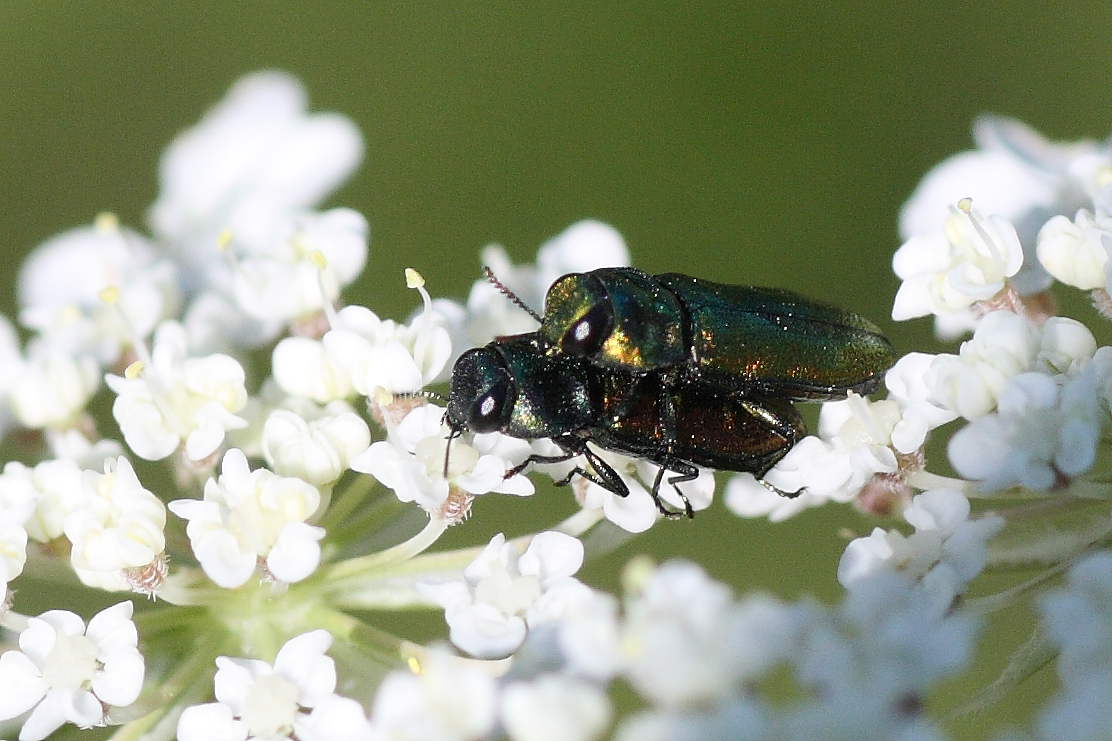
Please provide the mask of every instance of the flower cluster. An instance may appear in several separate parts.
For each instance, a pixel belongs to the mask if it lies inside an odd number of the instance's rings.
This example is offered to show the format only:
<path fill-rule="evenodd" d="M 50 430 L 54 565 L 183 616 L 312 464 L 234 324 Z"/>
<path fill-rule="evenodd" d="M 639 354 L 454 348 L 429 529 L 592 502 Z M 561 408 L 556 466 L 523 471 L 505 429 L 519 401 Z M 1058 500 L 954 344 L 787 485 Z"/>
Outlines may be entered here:
<path fill-rule="evenodd" d="M 164 152 L 146 230 L 128 228 L 109 213 L 42 243 L 18 273 L 19 329 L 0 316 L 0 435 L 16 430 L 35 462 L 7 462 L 0 473 L 0 627 L 14 638 L 0 659 L 0 731 L 35 741 L 63 726 L 121 725 L 122 737 L 202 739 L 463 739 L 943 738 L 931 690 L 969 667 L 985 616 L 1037 594 L 1044 638 L 1017 652 L 1002 676 L 971 708 L 987 705 L 1029 668 L 1059 651 L 1062 690 L 1040 714 L 1037 732 L 1048 738 L 1097 738 L 1111 727 L 1103 698 L 1112 688 L 1111 597 L 1112 492 L 1099 471 L 1112 404 L 1112 352 L 1084 322 L 1056 315 L 1053 282 L 1089 291 L 1097 313 L 1112 318 L 1112 147 L 1107 143 L 1051 144 L 1017 122 L 987 117 L 975 125 L 978 148 L 942 163 L 925 178 L 901 213 L 894 320 L 932 316 L 940 339 L 967 338 L 952 353 L 907 353 L 887 373 L 883 400 L 851 394 L 822 406 L 817 427 L 762 478 L 737 472 L 725 483 L 725 504 L 738 515 L 779 521 L 832 500 L 906 523 L 851 539 L 835 572 L 845 591 L 834 604 L 735 593 L 691 562 L 634 558 L 625 569 L 621 597 L 595 590 L 579 574 L 595 543 L 654 527 L 662 517 L 651 495 L 664 473 L 647 460 L 590 448 L 630 490 L 621 498 L 594 480 L 587 456 L 567 458 L 553 441 L 452 429 L 436 392 L 463 351 L 499 336 L 532 331 L 546 288 L 561 274 L 629 264 L 629 251 L 615 228 L 591 219 L 573 224 L 540 246 L 534 264 L 517 264 L 496 244 L 480 255 L 497 279 L 475 281 L 465 301 L 434 297 L 416 269 L 404 274 L 417 308 L 403 321 L 342 301 L 368 261 L 370 228 L 361 213 L 321 205 L 361 162 L 362 136 L 344 115 L 310 111 L 301 84 L 281 72 L 247 76 Z M 486 494 L 533 495 L 533 471 L 570 486 L 572 515 L 544 530 L 515 537 L 482 533 L 469 548 L 431 549 L 448 527 L 466 522 Z M 378 611 L 443 610 L 450 644 L 421 645 L 374 624 Z M 43 583 L 65 585 L 46 599 L 106 591 L 131 596 L 87 620 L 63 608 L 25 615 L 25 597 Z M 672 508 L 708 509 L 715 499 L 715 472 L 702 469 L 682 487 L 660 486 L 659 495 Z M 993 594 L 979 594 L 977 576 L 997 566 L 1038 568 L 1030 578 Z M 932 440 L 959 478 L 929 470 Z M 635 711 L 611 700 L 615 692 L 637 697 Z"/>

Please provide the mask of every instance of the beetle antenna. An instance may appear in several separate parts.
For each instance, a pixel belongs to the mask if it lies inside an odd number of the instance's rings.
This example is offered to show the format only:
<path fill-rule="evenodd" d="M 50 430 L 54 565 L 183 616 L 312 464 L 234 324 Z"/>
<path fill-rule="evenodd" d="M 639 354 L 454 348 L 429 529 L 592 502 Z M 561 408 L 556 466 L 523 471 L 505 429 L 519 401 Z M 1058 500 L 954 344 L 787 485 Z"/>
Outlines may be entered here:
<path fill-rule="evenodd" d="M 403 398 L 425 398 L 440 403 L 444 403 L 448 400 L 443 395 L 435 392 L 424 390 L 418 390 L 420 391 L 404 392 L 400 392 L 394 395 Z"/>
<path fill-rule="evenodd" d="M 484 266 L 483 271 L 488 281 L 513 303 L 528 314 L 538 322 L 538 324 L 543 323 L 542 318 L 511 290 L 496 277 L 490 267 Z"/>
<path fill-rule="evenodd" d="M 462 430 L 457 428 L 452 428 L 446 439 L 447 443 L 445 448 L 445 452 L 442 475 L 445 480 L 448 480 L 449 459 L 451 444 L 454 439 L 462 435 Z"/>

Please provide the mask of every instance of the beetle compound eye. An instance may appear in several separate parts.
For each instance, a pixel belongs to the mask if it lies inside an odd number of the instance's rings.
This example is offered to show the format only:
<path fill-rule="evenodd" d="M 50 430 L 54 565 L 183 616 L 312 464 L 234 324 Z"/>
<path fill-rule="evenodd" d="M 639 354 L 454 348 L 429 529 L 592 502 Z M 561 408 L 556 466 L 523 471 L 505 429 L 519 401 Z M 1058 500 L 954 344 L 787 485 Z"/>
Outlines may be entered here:
<path fill-rule="evenodd" d="M 601 346 L 611 329 L 612 315 L 609 305 L 605 304 L 596 304 L 574 323 L 564 336 L 561 348 L 566 353 L 582 356 L 594 354 Z"/>
<path fill-rule="evenodd" d="M 472 430 L 478 433 L 492 432 L 500 429 L 503 410 L 505 405 L 507 393 L 507 386 L 503 382 L 495 385 L 486 393 L 480 397 L 472 404 L 469 417 L 469 425 Z"/>

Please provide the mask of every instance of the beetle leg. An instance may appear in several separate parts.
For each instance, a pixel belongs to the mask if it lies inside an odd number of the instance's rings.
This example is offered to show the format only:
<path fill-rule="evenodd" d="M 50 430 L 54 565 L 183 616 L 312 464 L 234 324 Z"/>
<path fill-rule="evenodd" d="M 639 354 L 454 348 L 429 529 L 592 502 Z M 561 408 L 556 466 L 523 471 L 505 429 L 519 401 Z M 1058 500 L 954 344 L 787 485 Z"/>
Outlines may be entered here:
<path fill-rule="evenodd" d="M 573 436 L 565 436 L 551 439 L 564 451 L 564 455 L 552 456 L 531 455 L 524 461 L 508 471 L 505 476 L 507 478 L 521 472 L 531 463 L 556 463 L 566 461 L 580 455 L 585 456 L 593 472 L 577 466 L 561 479 L 553 483 L 558 486 L 567 486 L 577 474 L 578 475 L 616 495 L 626 497 L 629 493 L 628 488 L 617 472 L 604 460 L 588 447 L 585 441 Z"/>
<path fill-rule="evenodd" d="M 507 470 L 502 478 L 507 479 L 521 473 L 532 464 L 548 464 L 564 462 L 573 458 L 580 454 L 576 451 L 571 451 L 561 455 L 551 456 L 547 456 L 536 454 L 532 454 L 519 464 Z"/>
<path fill-rule="evenodd" d="M 788 442 L 788 449 L 799 439 L 800 430 L 795 422 L 787 420 L 761 404 L 756 400 L 741 400 L 741 406 L 750 414 L 770 429 L 785 438 Z"/>
<path fill-rule="evenodd" d="M 582 445 L 582 451 L 594 471 L 595 477 L 581 471 L 582 475 L 612 493 L 622 497 L 627 497 L 629 493 L 628 487 L 617 472 L 604 460 L 588 447 L 584 441 Z"/>
<path fill-rule="evenodd" d="M 806 487 L 802 487 L 794 492 L 788 492 L 779 488 L 772 484 L 761 478 L 756 480 L 765 488 L 773 493 L 786 498 L 794 498 L 798 496 L 806 490 Z"/>
<path fill-rule="evenodd" d="M 685 462 L 673 460 L 659 467 L 650 493 L 659 512 L 668 519 L 688 518 L 693 520 L 694 512 L 689 500 L 677 484 L 697 478 L 698 470 L 693 466 Z M 668 482 L 674 489 L 684 504 L 683 512 L 670 509 L 658 494 L 666 470 L 676 470 L 679 475 L 668 478 Z"/>

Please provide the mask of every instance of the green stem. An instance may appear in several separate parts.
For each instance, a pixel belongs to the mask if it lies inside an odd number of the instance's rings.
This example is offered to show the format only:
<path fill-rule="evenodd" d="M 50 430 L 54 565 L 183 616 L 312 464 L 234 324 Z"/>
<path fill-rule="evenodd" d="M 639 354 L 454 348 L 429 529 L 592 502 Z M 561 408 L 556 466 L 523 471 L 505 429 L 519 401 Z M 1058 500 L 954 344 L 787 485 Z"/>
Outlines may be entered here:
<path fill-rule="evenodd" d="M 329 534 L 327 541 L 338 549 L 342 549 L 351 542 L 362 537 L 367 533 L 378 529 L 376 525 L 394 513 L 402 504 L 396 497 L 385 495 L 380 497 L 364 509 L 356 518 L 349 521 L 335 520 L 333 526 L 323 525 Z M 334 519 L 326 516 L 327 520 L 331 521 Z"/>
<path fill-rule="evenodd" d="M 198 607 L 168 606 L 166 607 L 155 607 L 139 611 L 134 614 L 133 621 L 139 630 L 139 634 L 145 639 L 163 632 L 180 629 L 195 627 L 205 613 Z"/>
<path fill-rule="evenodd" d="M 968 599 L 964 601 L 959 609 L 960 612 L 976 615 L 986 615 L 1013 605 L 1020 599 L 1063 572 L 1071 565 L 1073 561 L 1064 561 L 1045 570 L 1029 580 L 999 592 L 981 597 Z"/>
<path fill-rule="evenodd" d="M 968 497 L 977 495 L 974 483 L 963 479 L 942 476 L 922 470 L 913 472 L 908 476 L 907 483 L 912 487 L 923 490 L 938 488 L 949 488 L 956 489 Z"/>
<path fill-rule="evenodd" d="M 330 507 L 326 511 L 318 524 L 329 532 L 345 521 L 363 502 L 371 490 L 374 479 L 368 475 L 362 475 L 355 478 L 343 491 L 339 497 L 334 497 Z"/>
<path fill-rule="evenodd" d="M 1041 628 L 1036 628 L 1025 643 L 1014 653 L 999 677 L 967 701 L 949 713 L 949 718 L 959 718 L 980 713 L 1004 699 L 1021 682 L 1044 666 L 1058 654 L 1057 649 L 1049 640 Z"/>
<path fill-rule="evenodd" d="M 385 550 L 359 557 L 331 564 L 319 570 L 316 581 L 323 581 L 332 589 L 340 580 L 359 579 L 376 576 L 384 567 L 414 558 L 433 544 L 447 528 L 447 521 L 442 518 L 431 518 L 425 527 L 417 534 L 408 540 Z"/>

